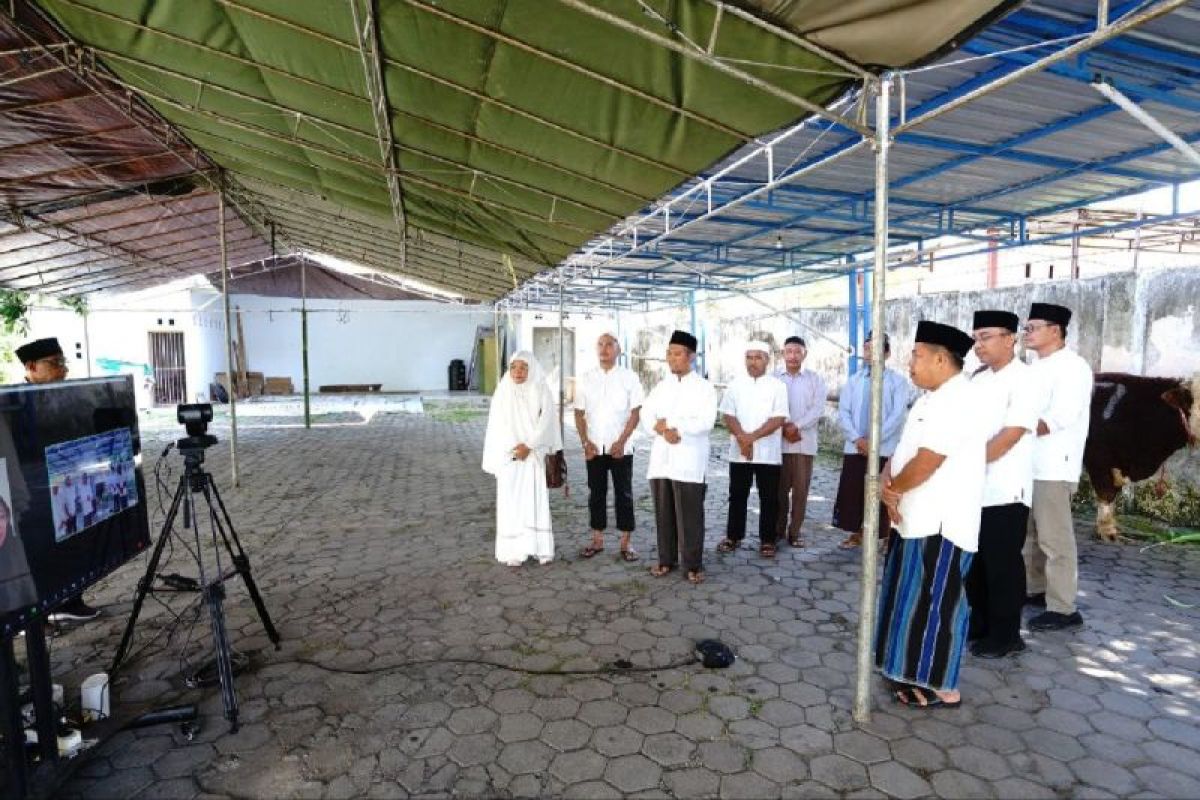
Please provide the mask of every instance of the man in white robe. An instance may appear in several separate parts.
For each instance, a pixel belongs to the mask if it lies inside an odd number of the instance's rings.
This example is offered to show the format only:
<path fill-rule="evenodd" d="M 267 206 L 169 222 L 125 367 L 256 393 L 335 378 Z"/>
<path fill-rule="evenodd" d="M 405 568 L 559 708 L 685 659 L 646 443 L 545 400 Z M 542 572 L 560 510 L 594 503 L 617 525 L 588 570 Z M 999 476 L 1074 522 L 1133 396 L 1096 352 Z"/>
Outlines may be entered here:
<path fill-rule="evenodd" d="M 544 566 L 554 559 L 554 543 L 545 468 L 545 456 L 563 449 L 555 402 L 543 378 L 541 369 L 529 351 L 519 351 L 510 358 L 509 369 L 493 395 L 485 437 L 482 468 L 497 478 L 497 524 L 496 559 L 511 567 L 519 567 L 532 555 Z"/>
<path fill-rule="evenodd" d="M 693 584 L 703 583 L 704 502 L 706 491 L 706 473 L 710 451 L 710 438 L 717 410 L 717 395 L 713 386 L 692 369 L 697 347 L 695 336 L 683 331 L 674 331 L 667 348 L 667 362 L 670 374 L 657 384 L 646 399 L 641 416 L 641 425 L 654 436 L 649 456 L 648 475 L 655 512 L 659 562 L 649 570 L 653 577 L 662 577 L 673 571 L 682 559 L 687 580 Z"/>

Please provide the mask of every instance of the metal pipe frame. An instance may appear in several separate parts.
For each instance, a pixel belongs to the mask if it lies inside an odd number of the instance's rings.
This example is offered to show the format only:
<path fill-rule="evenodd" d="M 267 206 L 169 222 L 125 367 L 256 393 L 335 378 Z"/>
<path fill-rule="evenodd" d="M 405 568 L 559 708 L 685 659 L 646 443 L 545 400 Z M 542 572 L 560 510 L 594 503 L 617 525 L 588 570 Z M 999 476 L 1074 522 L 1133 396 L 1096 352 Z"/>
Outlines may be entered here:
<path fill-rule="evenodd" d="M 381 66 L 380 43 L 377 26 L 377 9 L 376 0 L 361 0 L 362 9 L 359 0 L 349 0 L 358 42 L 358 49 L 363 63 L 365 82 L 374 120 L 382 165 L 384 169 L 394 222 L 400 239 L 398 250 L 400 267 L 403 271 L 406 262 L 405 243 L 407 230 L 402 191 L 399 179 L 399 167 L 392 133 L 385 77 Z"/>
<path fill-rule="evenodd" d="M 891 218 L 889 237 L 898 242 L 897 232 L 912 231 L 919 246 L 925 239 L 946 236 L 978 237 L 988 227 L 1024 231 L 1024 219 L 1181 181 L 1181 175 L 1125 166 L 1166 153 L 1172 145 L 1154 145 L 1092 161 L 1082 161 L 1023 150 L 1022 146 L 1113 113 L 1114 106 L 1097 106 L 1004 141 L 982 144 L 912 129 L 962 105 L 961 98 L 978 99 L 1038 70 L 1090 84 L 1099 68 L 1119 91 L 1141 101 L 1156 101 L 1185 110 L 1200 110 L 1200 102 L 1174 92 L 1194 84 L 1184 74 L 1200 72 L 1200 65 L 1192 55 L 1157 57 L 1167 49 L 1137 37 L 1114 38 L 1180 7 L 1178 0 L 1167 0 L 1146 8 L 1144 0 L 1133 0 L 1109 8 L 1110 24 L 1097 31 L 1094 18 L 1049 19 L 1031 10 L 1021 9 L 964 46 L 966 52 L 991 58 L 982 72 L 909 108 L 898 128 L 897 142 L 960 155 L 891 183 L 891 192 L 971 164 L 979 158 L 997 158 L 1046 169 L 1044 176 L 943 203 L 901 196 L 888 199 L 905 212 Z M 865 221 L 871 202 L 869 193 L 806 186 L 802 179 L 771 187 L 763 208 L 755 202 L 730 203 L 764 182 L 720 173 L 699 176 L 696 183 L 651 207 L 637 220 L 618 227 L 571 256 L 612 274 L 663 252 L 678 260 L 711 264 L 710 273 L 754 285 L 773 275 L 826 266 L 845 273 L 845 255 L 863 251 L 873 229 Z M 1035 208 L 1019 208 L 1003 201 L 1005 197 L 1075 178 L 1083 173 L 1111 177 L 1107 192 Z M 859 219 L 863 224 L 843 233 L 804 241 L 771 253 L 765 245 L 776 235 L 803 235 L 804 228 L 818 229 L 817 220 Z M 1080 39 L 1041 58 L 1027 52 L 1006 52 L 1013 45 L 1022 45 L 1038 35 Z M 855 135 L 834 125 L 829 147 L 798 166 L 802 169 L 862 142 Z M 1146 74 L 1151 86 L 1132 77 L 1109 78 L 1109 73 L 1119 73 L 1120 58 L 1135 57 L 1156 63 L 1143 72 L 1140 62 L 1134 75 Z M 789 198 L 810 203 L 810 209 L 782 219 L 760 213 L 785 211 Z M 698 221 L 715 224 L 700 229 L 711 242 L 678 235 L 686 223 Z M 705 214 L 680 213 L 681 206 L 703 191 Z M 749 220 L 727 214 L 739 205 L 754 215 Z M 650 265 L 650 272 L 669 281 L 669 271 Z M 745 227 L 745 232 L 730 237 L 728 225 Z M 1179 138 L 1188 143 L 1200 141 L 1200 135 L 1185 134 Z M 714 197 L 711 215 L 707 213 L 709 196 Z M 638 249 L 628 246 L 636 236 Z"/>

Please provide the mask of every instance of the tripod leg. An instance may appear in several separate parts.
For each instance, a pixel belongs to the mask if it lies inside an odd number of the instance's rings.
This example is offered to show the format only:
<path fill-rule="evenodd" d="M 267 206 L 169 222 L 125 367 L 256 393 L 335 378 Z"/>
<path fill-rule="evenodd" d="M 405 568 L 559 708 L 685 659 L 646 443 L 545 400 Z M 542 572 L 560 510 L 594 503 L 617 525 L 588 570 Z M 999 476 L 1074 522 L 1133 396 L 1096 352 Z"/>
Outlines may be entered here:
<path fill-rule="evenodd" d="M 251 572 L 249 560 L 242 546 L 227 510 L 214 481 L 209 474 L 205 490 L 206 497 L 211 502 L 214 497 L 222 514 L 216 520 L 217 525 L 237 572 L 240 574 L 270 641 L 279 649 L 281 638 L 271 619 Z"/>
<path fill-rule="evenodd" d="M 239 729 L 238 712 L 238 703 L 235 689 L 230 647 L 224 618 L 222 602 L 224 590 L 218 578 L 204 588 L 212 628 L 214 644 L 214 655 L 223 702 L 225 718 L 231 723 L 230 733 L 234 733 Z"/>
<path fill-rule="evenodd" d="M 171 533 L 174 521 L 187 490 L 186 476 L 181 475 L 178 486 L 160 532 L 159 540 L 155 545 L 144 576 L 138 585 L 131 613 L 126 625 L 121 641 L 109 669 L 110 681 L 114 679 L 117 670 L 127 655 L 132 639 L 134 628 L 145 598 L 151 587 L 166 543 Z"/>

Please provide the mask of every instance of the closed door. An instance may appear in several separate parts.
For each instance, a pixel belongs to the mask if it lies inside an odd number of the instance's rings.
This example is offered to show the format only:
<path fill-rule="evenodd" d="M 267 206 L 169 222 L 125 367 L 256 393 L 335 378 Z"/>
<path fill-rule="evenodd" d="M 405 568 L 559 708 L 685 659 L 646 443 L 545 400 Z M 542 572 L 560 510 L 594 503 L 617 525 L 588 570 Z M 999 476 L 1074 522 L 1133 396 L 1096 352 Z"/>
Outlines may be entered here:
<path fill-rule="evenodd" d="M 154 375 L 154 404 L 159 405 L 172 405 L 186 402 L 186 370 L 184 354 L 184 338 L 182 332 L 150 332 L 150 341 L 151 364 Z"/>

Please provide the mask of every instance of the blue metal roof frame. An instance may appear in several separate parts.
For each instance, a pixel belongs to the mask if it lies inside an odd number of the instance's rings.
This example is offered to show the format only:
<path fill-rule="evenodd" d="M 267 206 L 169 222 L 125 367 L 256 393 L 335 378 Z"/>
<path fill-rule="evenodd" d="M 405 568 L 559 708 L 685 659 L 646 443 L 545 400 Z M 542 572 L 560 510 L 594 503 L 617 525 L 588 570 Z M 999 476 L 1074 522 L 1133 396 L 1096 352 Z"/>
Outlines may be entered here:
<path fill-rule="evenodd" d="M 1086 0 L 1040 0 L 1024 5 L 936 63 L 898 73 L 889 168 L 890 246 L 912 245 L 943 236 L 994 240 L 985 230 L 999 230 L 1000 247 L 1038 243 L 1028 233 L 1026 219 L 1200 178 L 1200 167 L 1090 86 L 1096 79 L 1106 81 L 1190 144 L 1200 140 L 1200 0 L 1115 2 L 1108 12 L 1109 25 L 1117 26 L 1158 9 L 1170 11 L 1014 81 L 1015 74 L 1050 55 L 1068 50 L 1097 32 L 1097 3 Z M 547 288 L 564 280 L 567 307 L 644 309 L 685 304 L 693 291 L 744 291 L 771 277 L 797 284 L 848 272 L 866 261 L 873 246 L 874 158 L 871 143 L 856 132 L 813 117 L 758 145 L 749 145 L 588 245 L 552 271 L 527 282 L 502 302 L 519 307 L 556 307 L 559 294 Z M 862 88 L 836 106 L 870 105 Z M 873 125 L 869 107 L 858 118 Z"/>

